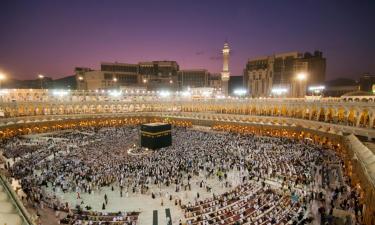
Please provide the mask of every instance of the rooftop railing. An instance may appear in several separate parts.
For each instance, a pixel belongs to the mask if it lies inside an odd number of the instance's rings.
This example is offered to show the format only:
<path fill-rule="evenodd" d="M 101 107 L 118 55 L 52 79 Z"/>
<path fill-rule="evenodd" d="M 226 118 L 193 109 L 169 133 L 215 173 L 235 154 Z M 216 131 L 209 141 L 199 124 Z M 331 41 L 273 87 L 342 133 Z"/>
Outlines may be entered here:
<path fill-rule="evenodd" d="M 31 216 L 26 209 L 23 204 L 19 199 L 15 192 L 11 186 L 6 178 L 6 177 L 1 174 L 0 175 L 0 183 L 4 188 L 5 192 L 8 194 L 9 198 L 15 207 L 18 215 L 21 217 L 23 223 L 21 224 L 26 225 L 35 225 L 37 224 L 33 221 Z"/>

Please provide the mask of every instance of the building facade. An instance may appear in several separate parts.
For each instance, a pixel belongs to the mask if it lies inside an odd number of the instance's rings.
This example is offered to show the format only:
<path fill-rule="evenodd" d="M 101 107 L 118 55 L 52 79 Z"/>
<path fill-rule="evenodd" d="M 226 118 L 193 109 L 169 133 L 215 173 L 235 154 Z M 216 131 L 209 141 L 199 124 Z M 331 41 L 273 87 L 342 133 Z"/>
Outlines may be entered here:
<path fill-rule="evenodd" d="M 75 68 L 75 77 L 78 90 L 98 90 L 138 88 L 149 90 L 159 90 L 163 89 L 174 90 L 182 90 L 188 87 L 193 88 L 209 87 L 221 90 L 221 77 L 217 74 L 211 74 L 205 69 L 196 69 L 180 70 L 178 63 L 174 61 L 153 61 L 149 62 L 141 62 L 137 64 L 117 63 L 101 63 L 101 67 L 99 71 L 84 67 L 79 67 Z"/>
<path fill-rule="evenodd" d="M 193 88 L 204 87 L 208 87 L 210 86 L 209 81 L 209 77 L 210 75 L 207 70 L 203 69 L 198 69 L 194 70 L 182 70 L 178 71 L 178 85 L 180 90 L 182 90 L 189 87 Z"/>
<path fill-rule="evenodd" d="M 243 76 L 233 76 L 233 74 L 230 78 L 228 87 L 229 93 L 231 96 L 235 96 L 236 95 L 235 91 L 238 90 L 243 90 Z M 246 95 L 245 93 L 244 95 Z"/>
<path fill-rule="evenodd" d="M 211 87 L 217 90 L 220 90 L 221 92 L 222 87 L 222 83 L 221 74 L 217 73 L 210 73 L 209 76 L 209 87 Z"/>
<path fill-rule="evenodd" d="M 362 75 L 359 82 L 360 88 L 361 91 L 368 92 L 375 92 L 375 75 L 372 75 L 368 73 L 366 73 Z"/>
<path fill-rule="evenodd" d="M 311 85 L 320 85 L 324 83 L 325 77 L 325 73 L 326 61 L 321 52 L 317 51 L 313 54 L 307 53 L 303 54 L 298 52 L 291 52 L 256 58 L 248 61 L 244 70 L 244 85 L 248 90 L 251 97 L 267 97 L 276 95 L 280 96 L 297 97 L 303 97 L 306 93 L 307 87 Z M 299 73 L 303 73 L 307 76 L 302 79 L 295 79 Z"/>
<path fill-rule="evenodd" d="M 273 83 L 273 72 L 274 74 L 273 67 L 274 59 L 271 57 L 261 57 L 263 58 L 258 58 L 251 60 L 248 62 L 244 71 L 244 87 L 247 88 L 249 94 L 253 97 L 269 96 L 271 94 L 271 90 Z"/>
<path fill-rule="evenodd" d="M 359 83 L 354 80 L 345 78 L 337 78 L 337 79 L 326 81 L 325 84 L 324 96 L 329 97 L 340 97 L 345 94 L 353 92 L 357 92 L 361 89 Z"/>
<path fill-rule="evenodd" d="M 100 70 L 93 70 L 89 68 L 80 67 L 75 69 L 78 90 L 97 90 L 118 88 L 125 87 L 144 87 L 148 89 L 167 88 L 173 90 L 177 88 L 177 73 L 179 70 L 179 65 L 174 61 L 153 61 L 151 62 L 141 62 L 137 64 L 119 63 L 101 63 L 101 67 Z"/>

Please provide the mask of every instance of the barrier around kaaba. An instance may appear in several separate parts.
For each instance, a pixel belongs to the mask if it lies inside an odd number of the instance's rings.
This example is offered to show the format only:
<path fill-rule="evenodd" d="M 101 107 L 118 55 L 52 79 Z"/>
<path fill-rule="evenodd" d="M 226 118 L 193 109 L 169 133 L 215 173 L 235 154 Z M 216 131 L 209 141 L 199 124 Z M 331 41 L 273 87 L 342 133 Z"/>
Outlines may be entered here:
<path fill-rule="evenodd" d="M 141 126 L 140 137 L 141 141 L 140 142 L 142 147 L 148 148 L 151 149 L 157 149 L 170 146 L 172 144 L 171 125 L 172 124 L 162 123 L 149 123 L 147 124 L 142 124 Z"/>

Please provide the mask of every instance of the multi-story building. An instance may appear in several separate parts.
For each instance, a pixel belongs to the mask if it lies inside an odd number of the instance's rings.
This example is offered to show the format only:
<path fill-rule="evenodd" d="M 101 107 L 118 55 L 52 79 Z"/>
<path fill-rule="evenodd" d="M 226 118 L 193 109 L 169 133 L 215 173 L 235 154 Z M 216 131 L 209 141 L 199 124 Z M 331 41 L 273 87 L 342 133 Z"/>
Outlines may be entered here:
<path fill-rule="evenodd" d="M 151 62 L 141 62 L 137 64 L 119 63 L 101 63 L 101 70 L 93 70 L 89 68 L 76 68 L 75 70 L 78 89 L 83 90 L 108 89 L 122 87 L 145 87 L 149 89 L 166 88 L 175 89 L 177 82 L 177 71 L 179 71 L 179 65 L 174 61 L 153 61 Z"/>
<path fill-rule="evenodd" d="M 21 80 L 15 79 L 10 77 L 5 80 L 1 82 L 1 86 L 0 89 L 76 89 L 76 79 L 74 75 L 70 75 L 72 76 L 68 76 L 60 78 L 54 79 L 50 77 L 44 76 L 41 80 L 41 78 L 32 79 L 28 80 Z"/>
<path fill-rule="evenodd" d="M 231 76 L 228 85 L 228 91 L 230 95 L 236 95 L 236 90 L 243 90 L 243 76 Z M 245 93 L 244 95 L 246 95 Z"/>
<path fill-rule="evenodd" d="M 75 70 L 75 75 L 77 87 L 78 90 L 87 90 L 87 80 L 85 79 L 86 75 L 87 74 L 92 71 L 94 71 L 90 68 L 84 67 L 76 67 Z"/>
<path fill-rule="evenodd" d="M 158 90 L 163 89 L 176 90 L 180 89 L 181 90 L 188 87 L 193 88 L 210 87 L 218 90 L 221 89 L 221 79 L 219 74 L 211 74 L 205 69 L 199 69 L 179 70 L 179 65 L 174 61 L 153 61 L 151 62 L 141 62 L 137 64 L 117 63 L 101 63 L 101 67 L 100 70 L 95 70 L 83 67 L 77 67 L 75 70 L 77 85 L 77 90 L 98 90 L 120 88 L 126 89 L 133 88 L 141 88 L 149 90 Z"/>
<path fill-rule="evenodd" d="M 178 88 L 177 81 L 177 73 L 179 70 L 179 65 L 174 61 L 154 61 L 152 62 L 141 62 L 137 65 L 139 65 L 139 74 L 142 78 L 142 82 L 147 88 L 152 90 L 162 88 L 173 89 L 173 90 Z"/>
<path fill-rule="evenodd" d="M 189 87 L 193 88 L 204 87 L 209 87 L 209 77 L 210 75 L 207 70 L 203 69 L 193 69 L 189 70 L 182 70 L 178 71 L 178 84 L 180 89 L 183 89 Z"/>
<path fill-rule="evenodd" d="M 326 61 L 327 60 L 323 57 L 323 53 L 319 51 L 315 51 L 314 54 L 312 54 L 308 52 L 304 53 L 303 57 L 301 58 L 296 59 L 296 63 L 300 63 L 305 64 L 307 68 L 308 78 L 308 84 L 316 86 L 317 85 L 322 85 L 325 81 Z"/>
<path fill-rule="evenodd" d="M 375 75 L 371 75 L 368 73 L 366 73 L 362 75 L 359 82 L 360 88 L 361 91 L 368 92 L 375 92 Z"/>
<path fill-rule="evenodd" d="M 345 94 L 353 92 L 357 92 L 360 91 L 360 86 L 358 82 L 354 80 L 345 78 L 337 78 L 337 79 L 326 81 L 325 84 L 324 96 L 329 97 L 339 97 Z"/>
<path fill-rule="evenodd" d="M 273 84 L 273 66 L 274 60 L 270 57 L 263 57 L 249 60 L 244 71 L 244 87 L 248 88 L 248 93 L 253 97 L 268 96 L 271 94 L 270 90 Z"/>
<path fill-rule="evenodd" d="M 209 78 L 209 87 L 211 87 L 217 90 L 221 90 L 222 88 L 222 78 L 221 74 L 217 73 L 210 73 Z"/>
<path fill-rule="evenodd" d="M 279 54 L 263 57 L 261 57 L 249 60 L 244 70 L 244 85 L 248 90 L 249 94 L 253 97 L 268 97 L 276 94 L 279 95 L 283 95 L 291 97 L 303 97 L 306 93 L 307 86 L 314 85 L 323 84 L 325 77 L 325 59 L 323 57 L 321 52 L 316 51 L 313 55 L 309 53 L 302 54 L 298 52 L 294 52 Z M 297 73 L 303 73 L 307 76 L 300 77 L 300 79 L 296 79 Z"/>

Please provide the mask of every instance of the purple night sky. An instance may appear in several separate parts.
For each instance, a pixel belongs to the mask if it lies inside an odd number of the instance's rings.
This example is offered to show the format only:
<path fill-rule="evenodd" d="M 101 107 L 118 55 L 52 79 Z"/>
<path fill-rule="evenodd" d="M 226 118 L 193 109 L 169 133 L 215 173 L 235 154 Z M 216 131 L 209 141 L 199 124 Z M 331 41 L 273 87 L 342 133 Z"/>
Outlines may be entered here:
<path fill-rule="evenodd" d="M 182 69 L 205 68 L 212 72 L 220 72 L 222 63 L 220 53 L 224 40 L 228 40 L 233 53 L 230 59 L 230 68 L 232 75 L 241 75 L 248 58 L 290 51 L 308 51 L 321 50 L 327 59 L 327 79 L 342 77 L 357 78 L 364 72 L 375 73 L 375 1 L 319 0 L 292 0 L 226 1 L 212 0 L 136 1 L 104 0 L 100 1 L 68 0 L 55 1 L 6 0 L 0 2 L 0 70 L 14 78 L 23 79 L 34 79 L 38 73 L 55 78 L 73 74 L 74 67 L 81 66 L 99 68 L 100 62 L 116 62 L 134 63 L 151 60 L 176 60 Z"/>

